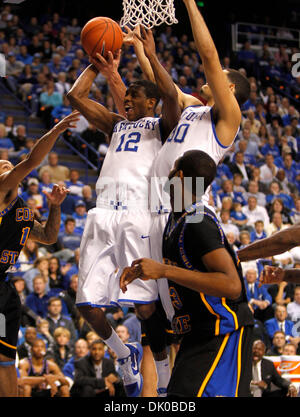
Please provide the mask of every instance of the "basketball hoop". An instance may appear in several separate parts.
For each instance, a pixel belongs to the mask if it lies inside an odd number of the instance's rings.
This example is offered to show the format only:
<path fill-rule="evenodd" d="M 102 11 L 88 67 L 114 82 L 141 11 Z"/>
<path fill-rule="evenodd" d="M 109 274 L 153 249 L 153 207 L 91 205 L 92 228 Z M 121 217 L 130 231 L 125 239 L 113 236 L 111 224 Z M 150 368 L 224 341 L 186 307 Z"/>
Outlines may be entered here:
<path fill-rule="evenodd" d="M 146 27 L 151 28 L 155 26 L 158 26 L 164 23 L 170 25 L 178 23 L 178 21 L 175 16 L 175 9 L 174 5 L 173 0 L 123 0 L 123 10 L 124 14 L 120 22 L 121 27 L 128 25 L 134 27 L 140 24 Z"/>

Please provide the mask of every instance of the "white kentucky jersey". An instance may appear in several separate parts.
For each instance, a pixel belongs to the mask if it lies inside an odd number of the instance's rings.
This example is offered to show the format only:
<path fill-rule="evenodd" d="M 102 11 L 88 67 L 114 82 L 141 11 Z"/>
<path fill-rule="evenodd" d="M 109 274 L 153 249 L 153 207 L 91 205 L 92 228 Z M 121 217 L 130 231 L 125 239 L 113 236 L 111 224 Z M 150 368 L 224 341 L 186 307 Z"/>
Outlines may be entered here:
<path fill-rule="evenodd" d="M 159 205 L 158 210 L 165 211 L 170 210 L 169 195 L 163 189 L 162 185 L 172 169 L 176 160 L 186 152 L 190 150 L 200 150 L 208 154 L 215 162 L 218 165 L 230 147 L 223 146 L 217 136 L 213 119 L 212 107 L 204 106 L 190 106 L 185 109 L 182 114 L 178 124 L 162 147 L 154 161 L 152 175 L 153 176 L 152 185 L 154 196 L 151 200 L 159 201 Z M 210 188 L 208 189 L 202 199 L 205 204 L 208 204 Z M 154 211 L 156 206 L 152 201 L 151 206 Z"/>
<path fill-rule="evenodd" d="M 124 120 L 117 123 L 114 128 L 110 144 L 96 185 L 97 201 L 97 207 L 106 207 L 123 209 L 130 208 L 143 208 L 148 209 L 148 195 L 153 162 L 162 146 L 160 128 L 160 118 L 145 117 L 137 121 L 132 121 Z"/>

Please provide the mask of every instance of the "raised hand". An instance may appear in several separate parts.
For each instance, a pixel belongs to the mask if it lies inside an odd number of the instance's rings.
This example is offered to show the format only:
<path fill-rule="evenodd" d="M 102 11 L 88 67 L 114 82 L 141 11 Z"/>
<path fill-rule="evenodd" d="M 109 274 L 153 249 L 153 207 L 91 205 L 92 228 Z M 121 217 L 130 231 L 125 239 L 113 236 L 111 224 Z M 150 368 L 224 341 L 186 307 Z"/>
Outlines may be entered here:
<path fill-rule="evenodd" d="M 58 123 L 55 125 L 53 129 L 60 131 L 62 133 L 66 130 L 72 128 L 76 128 L 76 122 L 80 121 L 79 120 L 80 112 L 76 110 L 64 118 Z"/>
<path fill-rule="evenodd" d="M 94 65 L 99 72 L 107 78 L 108 78 L 112 75 L 111 74 L 118 71 L 118 68 L 120 63 L 121 53 L 121 49 L 120 49 L 114 52 L 114 54 L 110 51 L 108 51 L 107 58 L 106 60 L 101 54 L 97 53 L 96 54 L 96 58 L 90 56 L 89 58 L 90 62 Z"/>
<path fill-rule="evenodd" d="M 125 31 L 126 31 L 123 39 L 123 43 L 126 45 L 135 46 L 139 43 L 142 42 L 138 39 L 137 35 L 140 36 L 141 34 L 140 27 L 139 25 L 135 27 L 133 28 L 135 29 L 131 29 L 127 26 L 124 26 Z"/>
<path fill-rule="evenodd" d="M 269 284 L 279 283 L 283 281 L 284 281 L 284 277 L 285 271 L 281 268 L 274 267 L 270 266 L 265 266 L 265 267 L 261 274 L 259 279 L 260 285 Z"/>
<path fill-rule="evenodd" d="M 60 206 L 65 199 L 69 192 L 69 190 L 63 185 L 57 185 L 55 184 L 50 194 L 48 191 L 43 190 L 44 195 L 45 194 L 49 201 L 51 205 L 53 205 Z"/>
<path fill-rule="evenodd" d="M 148 58 L 156 54 L 156 50 L 155 43 L 152 31 L 148 29 L 141 25 L 140 28 L 140 34 L 136 33 L 135 34 L 136 37 L 142 42 L 144 49 L 145 54 Z"/>

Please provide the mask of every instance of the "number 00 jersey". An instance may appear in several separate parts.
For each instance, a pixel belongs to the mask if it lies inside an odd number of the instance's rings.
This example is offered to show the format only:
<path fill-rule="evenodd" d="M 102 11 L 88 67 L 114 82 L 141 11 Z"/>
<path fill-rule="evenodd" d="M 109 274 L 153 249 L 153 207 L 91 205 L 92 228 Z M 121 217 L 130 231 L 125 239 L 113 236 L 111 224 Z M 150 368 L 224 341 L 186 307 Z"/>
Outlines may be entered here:
<path fill-rule="evenodd" d="M 167 177 L 174 166 L 175 161 L 186 152 L 192 150 L 199 150 L 208 154 L 214 161 L 218 165 L 230 147 L 223 146 L 217 137 L 212 108 L 207 106 L 190 106 L 185 109 L 182 114 L 179 122 L 167 139 L 154 162 L 153 167 L 153 176 L 155 179 L 155 192 L 160 205 L 160 210 L 162 207 L 170 209 L 169 196 L 167 193 L 162 191 L 162 182 L 159 182 L 158 179 Z M 208 206 L 210 186 L 204 195 L 203 200 Z"/>
<path fill-rule="evenodd" d="M 165 263 L 177 266 L 186 269 L 202 272 L 209 272 L 202 261 L 202 257 L 209 253 L 222 248 L 226 249 L 232 258 L 239 275 L 242 287 L 242 291 L 239 299 L 233 301 L 228 299 L 211 296 L 188 289 L 169 280 L 169 290 L 171 299 L 175 312 L 175 316 L 173 320 L 173 329 L 180 334 L 192 333 L 204 338 L 222 335 L 238 330 L 242 326 L 253 324 L 253 318 L 248 305 L 242 273 L 234 252 L 231 248 L 221 227 L 212 211 L 206 208 L 199 211 L 203 215 L 203 220 L 197 223 L 187 222 L 187 216 L 172 227 L 173 219 L 173 214 L 171 214 L 164 233 L 163 252 Z"/>
<path fill-rule="evenodd" d="M 162 146 L 160 128 L 160 118 L 146 117 L 134 122 L 125 120 L 116 124 L 113 131 L 111 142 L 102 167 L 100 176 L 96 184 L 97 200 L 97 207 L 101 208 L 103 205 L 118 203 L 125 208 L 127 202 L 131 203 L 131 207 L 148 209 L 148 191 L 150 183 L 151 170 L 154 160 Z M 141 207 L 141 203 L 145 205 L 145 207 Z"/>
<path fill-rule="evenodd" d="M 25 244 L 32 228 L 34 224 L 34 216 L 32 210 L 26 206 L 23 200 L 18 196 L 7 208 L 0 213 L 0 280 L 4 278 L 5 274 L 9 267 L 15 265 L 19 256 L 19 255 Z"/>

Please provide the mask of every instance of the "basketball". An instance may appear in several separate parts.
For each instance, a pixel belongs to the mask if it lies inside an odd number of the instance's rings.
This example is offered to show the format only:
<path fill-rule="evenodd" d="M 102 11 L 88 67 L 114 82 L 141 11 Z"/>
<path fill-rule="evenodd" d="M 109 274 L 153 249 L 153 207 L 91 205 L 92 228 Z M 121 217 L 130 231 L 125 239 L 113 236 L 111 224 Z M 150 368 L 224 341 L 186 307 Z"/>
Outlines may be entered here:
<path fill-rule="evenodd" d="M 97 52 L 106 57 L 109 50 L 113 53 L 117 50 L 121 48 L 123 41 L 123 33 L 118 23 L 111 19 L 106 17 L 95 17 L 87 22 L 83 28 L 81 32 L 81 43 L 86 53 L 94 58 Z"/>

